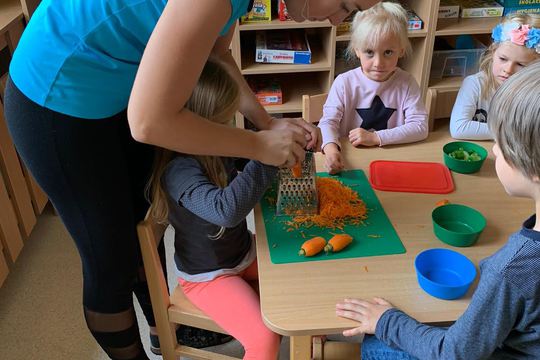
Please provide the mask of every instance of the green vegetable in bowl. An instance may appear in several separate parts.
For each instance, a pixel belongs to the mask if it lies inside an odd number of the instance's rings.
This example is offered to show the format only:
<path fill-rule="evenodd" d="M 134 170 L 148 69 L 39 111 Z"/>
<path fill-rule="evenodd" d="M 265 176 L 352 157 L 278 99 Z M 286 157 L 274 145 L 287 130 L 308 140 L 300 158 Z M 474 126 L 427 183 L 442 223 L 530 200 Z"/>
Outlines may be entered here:
<path fill-rule="evenodd" d="M 467 151 L 460 147 L 460 148 L 449 153 L 448 155 L 453 158 L 457 160 L 460 160 L 469 162 L 480 161 L 481 157 L 477 152 L 473 151 Z"/>

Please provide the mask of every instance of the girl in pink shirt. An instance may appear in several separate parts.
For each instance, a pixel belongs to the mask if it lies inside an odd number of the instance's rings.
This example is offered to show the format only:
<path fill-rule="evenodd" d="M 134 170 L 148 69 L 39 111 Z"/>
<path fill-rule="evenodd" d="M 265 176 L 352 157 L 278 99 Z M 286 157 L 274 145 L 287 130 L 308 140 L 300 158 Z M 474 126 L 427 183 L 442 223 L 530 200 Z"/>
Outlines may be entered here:
<path fill-rule="evenodd" d="M 398 62 L 411 48 L 408 36 L 407 23 L 407 13 L 400 4 L 389 2 L 381 2 L 368 10 L 357 13 L 354 19 L 352 35 L 348 50 L 360 60 L 361 66 L 338 76 L 331 87 L 319 125 L 321 129 L 327 170 L 332 174 L 340 172 L 344 168 L 340 150 L 340 138 L 347 137 L 352 146 L 379 146 L 413 142 L 425 139 L 428 134 L 427 114 L 421 99 L 420 89 L 414 77 L 397 66 Z"/>

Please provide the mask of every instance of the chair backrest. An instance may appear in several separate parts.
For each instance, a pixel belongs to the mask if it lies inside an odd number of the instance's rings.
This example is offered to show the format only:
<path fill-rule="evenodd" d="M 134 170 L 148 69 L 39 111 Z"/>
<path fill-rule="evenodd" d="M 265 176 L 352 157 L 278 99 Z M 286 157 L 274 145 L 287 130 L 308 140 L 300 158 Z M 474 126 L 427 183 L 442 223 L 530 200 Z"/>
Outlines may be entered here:
<path fill-rule="evenodd" d="M 325 94 L 311 95 L 303 95 L 302 100 L 302 117 L 307 121 L 311 123 L 318 123 L 323 113 L 323 107 L 326 101 L 328 94 L 324 93 Z"/>
<path fill-rule="evenodd" d="M 157 223 L 148 213 L 144 220 L 137 225 L 137 231 L 147 280 L 163 359 L 168 360 L 174 360 L 181 356 L 197 359 L 230 360 L 235 358 L 200 349 L 178 344 L 176 338 L 176 324 L 194 326 L 208 330 L 226 333 L 207 316 L 192 304 L 185 296 L 180 286 L 176 286 L 170 297 L 166 281 L 158 251 L 158 247 L 168 225 Z"/>

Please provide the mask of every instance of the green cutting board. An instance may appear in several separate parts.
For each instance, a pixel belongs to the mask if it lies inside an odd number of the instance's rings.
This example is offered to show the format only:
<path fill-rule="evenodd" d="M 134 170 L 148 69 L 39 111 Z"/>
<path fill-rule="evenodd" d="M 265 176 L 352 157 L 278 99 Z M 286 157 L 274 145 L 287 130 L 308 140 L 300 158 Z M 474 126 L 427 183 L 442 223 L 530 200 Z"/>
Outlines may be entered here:
<path fill-rule="evenodd" d="M 328 260 L 404 253 L 405 249 L 395 230 L 362 170 L 352 170 L 343 172 L 335 178 L 357 192 L 366 205 L 368 218 L 361 225 L 348 225 L 342 230 L 316 227 L 302 228 L 291 231 L 286 222 L 291 220 L 291 216 L 276 216 L 276 209 L 275 200 L 271 203 L 268 199 L 276 199 L 276 187 L 271 188 L 263 198 L 261 204 L 270 254 L 271 261 L 275 264 Z M 299 256 L 298 252 L 304 241 L 316 236 L 321 236 L 328 240 L 335 234 L 344 232 L 352 236 L 354 240 L 350 245 L 340 252 L 327 255 L 324 251 L 312 257 Z M 329 177 L 328 173 L 316 173 L 321 177 Z"/>

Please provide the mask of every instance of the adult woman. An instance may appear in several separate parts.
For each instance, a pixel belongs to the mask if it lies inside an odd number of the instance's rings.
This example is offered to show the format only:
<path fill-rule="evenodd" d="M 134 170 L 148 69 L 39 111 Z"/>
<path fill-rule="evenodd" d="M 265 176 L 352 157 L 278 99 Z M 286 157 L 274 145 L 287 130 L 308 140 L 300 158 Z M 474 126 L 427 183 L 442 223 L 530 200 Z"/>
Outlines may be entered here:
<path fill-rule="evenodd" d="M 143 197 L 143 189 L 150 171 L 153 150 L 147 143 L 180 152 L 252 158 L 271 165 L 290 166 L 303 159 L 305 147 L 318 149 L 320 141 L 318 130 L 296 118 L 274 122 L 256 101 L 234 64 L 228 49 L 236 19 L 248 10 L 249 0 L 208 0 L 194 4 L 187 0 L 79 0 L 65 1 L 43 0 L 22 36 L 12 61 L 5 99 L 5 113 L 11 135 L 24 162 L 51 200 L 77 245 L 82 261 L 84 279 L 83 302 L 87 325 L 99 344 L 112 359 L 146 359 L 139 337 L 133 309 L 132 292 L 136 294 L 150 326 L 154 325 L 146 284 L 142 276 L 134 225 L 144 216 L 148 206 Z M 222 57 L 241 86 L 242 98 L 240 109 L 261 131 L 257 133 L 215 125 L 183 108 L 207 59 L 210 55 Z M 371 6 L 375 1 L 286 0 L 294 20 L 330 18 L 333 23 L 339 22 L 354 8 Z"/>

